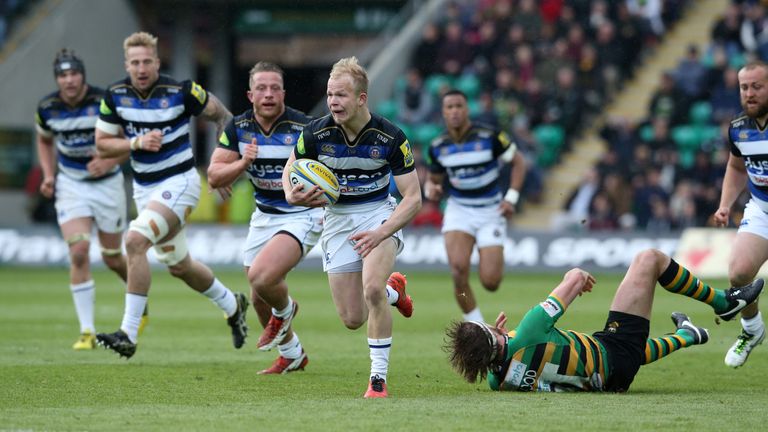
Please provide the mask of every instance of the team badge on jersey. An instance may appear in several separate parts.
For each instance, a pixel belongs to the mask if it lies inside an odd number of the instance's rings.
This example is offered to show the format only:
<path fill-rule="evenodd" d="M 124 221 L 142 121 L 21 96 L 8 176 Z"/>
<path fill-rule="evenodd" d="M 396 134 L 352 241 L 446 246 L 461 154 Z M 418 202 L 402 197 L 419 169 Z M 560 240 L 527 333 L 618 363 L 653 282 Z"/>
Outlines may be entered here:
<path fill-rule="evenodd" d="M 372 159 L 379 159 L 381 156 L 381 151 L 379 147 L 375 147 L 375 146 L 370 149 L 370 155 Z"/>
<path fill-rule="evenodd" d="M 160 107 L 163 108 L 168 108 L 170 103 L 169 104 L 169 100 L 166 98 L 162 98 L 159 103 Z"/>
<path fill-rule="evenodd" d="M 200 85 L 193 81 L 190 93 L 196 98 L 201 105 L 205 103 L 207 95 L 206 92 Z"/>
<path fill-rule="evenodd" d="M 286 145 L 292 145 L 293 143 L 293 136 L 291 135 L 285 135 L 283 139 L 283 143 Z"/>
<path fill-rule="evenodd" d="M 406 140 L 400 147 L 400 149 L 404 156 L 404 167 L 408 167 L 414 164 L 414 157 L 410 146 L 408 141 Z"/>
<path fill-rule="evenodd" d="M 224 146 L 230 146 L 230 143 L 226 133 L 222 132 L 221 136 L 219 138 L 219 143 Z"/>
<path fill-rule="evenodd" d="M 334 156 L 335 154 L 335 148 L 333 145 L 329 144 L 322 144 L 320 152 L 325 155 Z"/>
<path fill-rule="evenodd" d="M 511 140 L 509 136 L 506 132 L 502 131 L 503 132 L 500 132 L 497 138 L 502 145 L 503 148 L 507 148 L 510 144 Z"/>
<path fill-rule="evenodd" d="M 111 115 L 112 113 L 106 102 L 107 101 L 103 99 L 100 104 L 99 113 L 105 115 Z"/>

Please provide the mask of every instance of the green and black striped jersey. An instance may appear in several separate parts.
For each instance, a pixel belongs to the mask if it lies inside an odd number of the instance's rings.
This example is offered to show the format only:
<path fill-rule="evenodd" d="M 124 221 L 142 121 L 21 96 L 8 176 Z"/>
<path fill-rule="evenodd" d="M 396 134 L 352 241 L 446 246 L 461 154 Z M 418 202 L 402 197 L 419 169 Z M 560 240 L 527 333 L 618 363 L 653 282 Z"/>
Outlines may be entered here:
<path fill-rule="evenodd" d="M 556 296 L 549 296 L 546 300 L 528 311 L 515 330 L 509 332 L 505 360 L 499 370 L 490 372 L 487 377 L 491 389 L 504 391 L 601 391 L 609 373 L 606 350 L 598 340 L 588 334 L 555 328 L 554 324 L 566 312 L 563 304 Z"/>

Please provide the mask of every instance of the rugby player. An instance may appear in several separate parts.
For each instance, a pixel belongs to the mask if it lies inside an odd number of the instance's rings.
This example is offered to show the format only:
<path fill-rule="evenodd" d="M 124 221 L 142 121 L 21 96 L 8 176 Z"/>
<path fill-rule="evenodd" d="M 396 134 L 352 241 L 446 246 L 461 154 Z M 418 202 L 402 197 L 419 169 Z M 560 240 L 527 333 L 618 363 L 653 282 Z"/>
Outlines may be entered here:
<path fill-rule="evenodd" d="M 285 277 L 318 242 L 322 228 L 322 209 L 290 206 L 286 201 L 282 181 L 283 169 L 304 127 L 312 119 L 303 113 L 285 105 L 284 72 L 277 64 L 259 61 L 249 72 L 249 88 L 247 96 L 253 107 L 231 119 L 220 138 L 218 147 L 213 153 L 208 171 L 209 185 L 214 188 L 229 188 L 245 171 L 253 186 L 256 207 L 252 215 L 245 247 L 243 263 L 251 289 L 251 299 L 264 330 L 258 342 L 258 349 L 266 351 L 278 346 L 279 355 L 270 368 L 262 370 L 258 374 L 282 374 L 304 369 L 308 362 L 308 358 L 291 324 L 298 310 L 298 303 L 289 296 Z"/>
<path fill-rule="evenodd" d="M 429 147 L 427 160 L 430 173 L 425 185 L 425 194 L 427 199 L 439 201 L 444 196 L 443 185 L 446 176 L 448 197 L 444 215 L 442 230 L 453 281 L 455 298 L 462 312 L 465 321 L 484 321 L 469 282 L 470 258 L 476 244 L 479 256 L 479 279 L 484 288 L 490 291 L 497 291 L 502 280 L 504 268 L 504 243 L 507 231 L 507 219 L 514 215 L 525 176 L 526 168 L 525 158 L 506 132 L 470 121 L 467 96 L 459 90 L 450 90 L 442 96 L 442 114 L 447 129 Z M 502 163 L 511 163 L 509 189 L 503 196 L 499 184 Z"/>
<path fill-rule="evenodd" d="M 243 346 L 247 333 L 245 318 L 249 299 L 242 293 L 235 294 L 220 282 L 206 265 L 190 258 L 184 230 L 187 217 L 198 203 L 201 185 L 199 175 L 195 167 L 189 133 L 191 116 L 198 116 L 215 123 L 220 132 L 232 116 L 215 96 L 192 80 L 180 82 L 159 73 L 160 65 L 157 49 L 157 38 L 145 32 L 136 32 L 124 40 L 125 64 L 128 77 L 110 86 L 100 107 L 100 116 L 96 126 L 96 145 L 102 157 L 120 157 L 129 153 L 133 175 L 133 195 L 139 215 L 130 224 L 126 237 L 127 263 L 127 289 L 124 315 L 120 329 L 113 333 L 97 333 L 97 342 L 127 358 L 133 356 L 136 350 L 140 317 L 146 303 L 151 281 L 151 275 L 147 253 L 153 246 L 158 260 L 166 265 L 172 275 L 182 280 L 191 288 L 207 297 L 224 312 L 231 330 L 235 349 Z"/>
<path fill-rule="evenodd" d="M 628 390 L 640 366 L 660 359 L 682 348 L 705 343 L 709 340 L 708 330 L 694 325 L 686 314 L 678 312 L 671 314 L 676 328 L 675 334 L 649 340 L 649 326 L 654 293 L 657 282 L 667 291 L 686 296 L 710 305 L 720 319 L 728 321 L 757 299 L 765 282 L 760 278 L 745 286 L 725 290 L 715 289 L 702 282 L 669 257 L 657 250 L 645 250 L 636 255 L 614 297 L 604 329 L 592 335 L 554 327 L 576 297 L 591 291 L 595 282 L 593 275 L 577 268 L 568 271 L 561 282 L 543 302 L 528 311 L 514 330 L 508 332 L 505 326 L 507 316 L 501 311 L 494 326 L 477 321 L 455 322 L 448 328 L 446 350 L 453 368 L 469 382 L 473 383 L 486 377 L 491 389 L 506 391 L 597 391 L 624 392 Z"/>
<path fill-rule="evenodd" d="M 386 119 L 369 111 L 367 103 L 368 74 L 355 57 L 340 59 L 333 65 L 327 85 L 327 105 L 331 114 L 310 122 L 304 130 L 283 171 L 283 186 L 287 202 L 294 206 L 321 207 L 320 191 L 317 186 L 305 191 L 302 185 L 291 186 L 287 169 L 298 158 L 315 159 L 327 165 L 339 179 L 341 193 L 337 204 L 325 208 L 323 232 L 320 241 L 324 256 L 324 266 L 339 317 L 347 328 L 356 329 L 366 323 L 371 365 L 369 382 L 364 398 L 377 398 L 389 396 L 386 384 L 392 335 L 392 318 L 389 305 L 395 305 L 403 316 L 410 317 L 413 311 L 413 302 L 405 291 L 406 281 L 403 275 L 391 272 L 397 255 L 403 248 L 401 228 L 411 220 L 421 207 L 421 193 L 410 144 L 402 131 Z M 398 205 L 388 192 L 392 177 L 402 198 Z"/>

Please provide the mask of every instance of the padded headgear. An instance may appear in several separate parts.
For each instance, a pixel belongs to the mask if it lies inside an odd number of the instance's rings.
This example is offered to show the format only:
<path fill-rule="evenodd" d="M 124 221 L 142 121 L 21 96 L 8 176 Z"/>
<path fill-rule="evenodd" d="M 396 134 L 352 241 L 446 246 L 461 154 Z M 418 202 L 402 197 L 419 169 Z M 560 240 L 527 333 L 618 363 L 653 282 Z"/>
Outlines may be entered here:
<path fill-rule="evenodd" d="M 54 68 L 54 76 L 58 76 L 67 71 L 71 70 L 79 72 L 85 76 L 85 69 L 83 61 L 75 55 L 74 51 L 65 48 L 59 51 L 57 54 L 53 64 Z"/>

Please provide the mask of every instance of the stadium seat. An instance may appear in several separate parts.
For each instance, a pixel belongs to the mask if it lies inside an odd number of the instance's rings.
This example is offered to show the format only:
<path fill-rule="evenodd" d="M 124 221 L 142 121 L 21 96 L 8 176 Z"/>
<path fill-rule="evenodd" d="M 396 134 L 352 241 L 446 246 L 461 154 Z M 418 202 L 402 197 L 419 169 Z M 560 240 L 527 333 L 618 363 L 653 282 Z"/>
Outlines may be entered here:
<path fill-rule="evenodd" d="M 413 139 L 416 143 L 424 148 L 430 144 L 442 131 L 442 127 L 438 124 L 430 123 L 426 123 L 415 127 L 413 135 Z"/>
<path fill-rule="evenodd" d="M 563 146 L 565 142 L 565 135 L 564 131 L 560 126 L 548 124 L 543 124 L 535 127 L 532 132 L 539 147 L 539 153 L 537 159 L 537 163 L 543 167 L 548 167 L 554 165 L 558 160 Z"/>
<path fill-rule="evenodd" d="M 690 109 L 689 114 L 689 120 L 692 124 L 701 126 L 702 125 L 706 125 L 711 122 L 712 114 L 712 109 L 711 104 L 707 101 L 700 101 L 693 104 Z"/>
<path fill-rule="evenodd" d="M 229 200 L 229 205 L 227 218 L 230 223 L 239 224 L 245 224 L 249 223 L 254 207 L 253 189 L 249 181 L 242 179 L 233 185 L 232 195 Z"/>
<path fill-rule="evenodd" d="M 376 113 L 388 119 L 393 119 L 397 118 L 398 107 L 398 103 L 393 99 L 389 99 L 378 102 L 376 106 L 375 113 Z"/>
<path fill-rule="evenodd" d="M 453 80 L 447 75 L 436 74 L 434 75 L 430 75 L 425 81 L 425 86 L 429 93 L 435 97 L 439 98 L 442 90 L 450 88 L 453 86 Z"/>
<path fill-rule="evenodd" d="M 695 153 L 699 150 L 701 142 L 701 136 L 696 127 L 689 125 L 677 126 L 671 130 L 671 136 L 677 147 L 679 154 L 679 163 L 684 168 L 689 168 L 693 165 L 695 157 Z"/>
<path fill-rule="evenodd" d="M 457 89 L 465 93 L 469 100 L 476 99 L 480 92 L 481 88 L 481 84 L 479 79 L 473 74 L 464 74 L 456 81 L 455 85 Z"/>
<path fill-rule="evenodd" d="M 640 139 L 644 142 L 649 142 L 653 140 L 653 136 L 654 134 L 653 130 L 653 126 L 649 124 L 645 124 L 647 125 L 642 126 L 639 131 L 639 135 Z"/>

